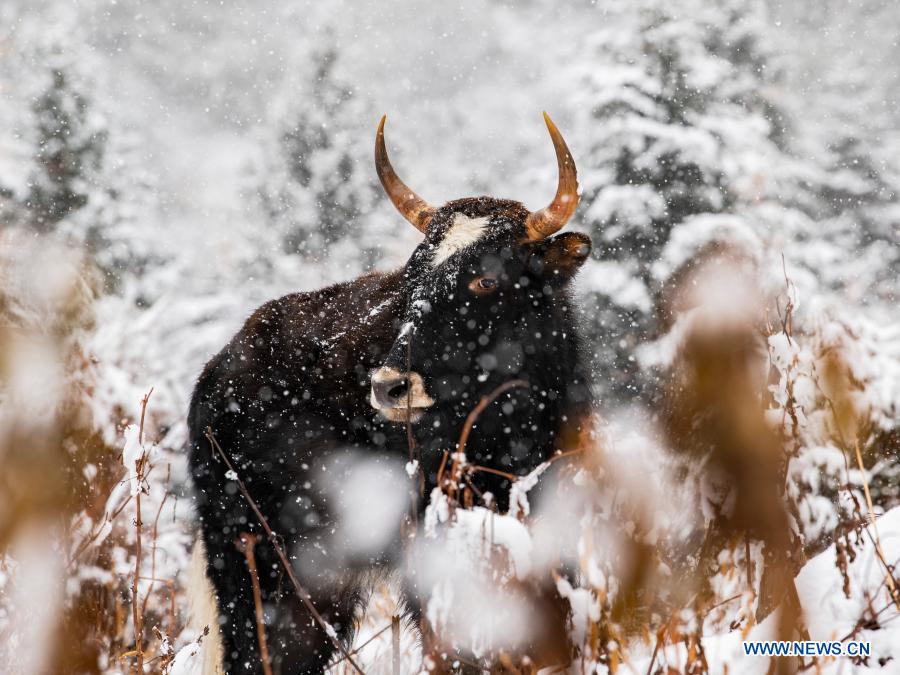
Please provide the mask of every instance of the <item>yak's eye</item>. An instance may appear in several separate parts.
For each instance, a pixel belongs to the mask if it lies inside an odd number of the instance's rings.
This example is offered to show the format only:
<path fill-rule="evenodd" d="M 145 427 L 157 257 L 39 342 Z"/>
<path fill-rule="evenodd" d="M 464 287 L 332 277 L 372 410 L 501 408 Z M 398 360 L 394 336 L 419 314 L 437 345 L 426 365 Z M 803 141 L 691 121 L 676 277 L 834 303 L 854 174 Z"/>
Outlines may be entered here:
<path fill-rule="evenodd" d="M 484 295 L 492 292 L 498 288 L 498 280 L 493 277 L 483 276 L 473 279 L 469 284 L 469 288 L 473 293 Z"/>

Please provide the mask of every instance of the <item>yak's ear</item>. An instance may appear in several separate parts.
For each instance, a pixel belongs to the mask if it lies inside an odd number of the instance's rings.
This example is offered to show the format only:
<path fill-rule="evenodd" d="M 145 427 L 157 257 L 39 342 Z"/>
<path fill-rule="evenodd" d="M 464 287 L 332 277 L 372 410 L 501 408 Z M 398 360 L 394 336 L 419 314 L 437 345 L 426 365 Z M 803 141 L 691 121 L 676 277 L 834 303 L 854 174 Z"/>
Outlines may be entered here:
<path fill-rule="evenodd" d="M 566 282 L 572 278 L 589 256 L 592 249 L 591 239 L 585 234 L 573 232 L 566 232 L 535 244 L 531 265 L 534 271 L 541 273 L 548 280 L 556 279 L 560 282 Z"/>

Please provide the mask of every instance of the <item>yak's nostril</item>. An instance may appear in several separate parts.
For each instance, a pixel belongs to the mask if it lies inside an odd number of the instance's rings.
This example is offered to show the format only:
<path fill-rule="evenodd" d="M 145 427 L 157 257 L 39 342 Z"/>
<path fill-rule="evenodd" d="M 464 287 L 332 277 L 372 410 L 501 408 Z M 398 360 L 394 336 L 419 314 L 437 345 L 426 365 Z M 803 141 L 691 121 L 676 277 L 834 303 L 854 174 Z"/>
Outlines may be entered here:
<path fill-rule="evenodd" d="M 406 378 L 403 379 L 389 388 L 387 392 L 388 396 L 394 399 L 399 399 L 407 394 L 409 390 L 409 380 Z"/>
<path fill-rule="evenodd" d="M 391 377 L 373 378 L 372 383 L 372 391 L 374 400 L 380 405 L 386 407 L 394 407 L 405 404 L 405 399 L 410 389 L 410 378 L 399 374 Z"/>
<path fill-rule="evenodd" d="M 373 372 L 371 379 L 371 390 L 370 401 L 374 407 L 383 411 L 389 409 L 397 410 L 406 408 L 417 409 L 427 408 L 433 405 L 434 401 L 426 392 L 422 376 L 415 372 L 404 372 L 388 367 L 383 367 Z"/>

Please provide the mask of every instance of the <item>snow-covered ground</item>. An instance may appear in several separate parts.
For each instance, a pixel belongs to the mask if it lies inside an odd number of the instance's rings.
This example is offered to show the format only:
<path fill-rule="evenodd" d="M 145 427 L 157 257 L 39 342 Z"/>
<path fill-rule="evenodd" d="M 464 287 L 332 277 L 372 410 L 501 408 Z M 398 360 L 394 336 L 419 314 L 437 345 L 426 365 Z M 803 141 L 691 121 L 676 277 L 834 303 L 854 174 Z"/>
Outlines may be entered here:
<path fill-rule="evenodd" d="M 840 656 L 819 658 L 814 666 L 806 666 L 815 672 L 831 674 L 863 674 L 873 672 L 898 672 L 900 665 L 900 608 L 890 594 L 885 568 L 878 555 L 873 540 L 877 528 L 884 560 L 894 569 L 900 561 L 900 509 L 895 508 L 877 519 L 875 527 L 869 529 L 844 573 L 838 568 L 836 547 L 832 545 L 805 564 L 795 580 L 810 640 L 829 642 L 865 642 L 870 644 L 871 654 L 866 660 Z M 703 636 L 703 646 L 710 673 L 761 673 L 768 672 L 770 657 L 744 654 L 743 642 L 779 640 L 777 628 L 778 613 L 774 613 L 748 631 L 737 630 L 724 634 Z M 682 644 L 661 648 L 655 662 L 663 668 L 671 667 L 680 672 L 684 668 L 687 650 Z M 648 655 L 643 655 L 626 664 L 624 672 L 639 674 L 651 671 Z"/>

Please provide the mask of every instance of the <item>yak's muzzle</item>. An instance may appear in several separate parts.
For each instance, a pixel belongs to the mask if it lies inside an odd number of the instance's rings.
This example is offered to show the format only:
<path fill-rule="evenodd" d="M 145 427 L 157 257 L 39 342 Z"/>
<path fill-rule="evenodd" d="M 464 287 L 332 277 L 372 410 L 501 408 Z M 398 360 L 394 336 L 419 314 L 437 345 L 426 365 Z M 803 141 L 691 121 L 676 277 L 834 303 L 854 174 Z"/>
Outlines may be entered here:
<path fill-rule="evenodd" d="M 422 415 L 424 410 L 434 405 L 435 401 L 427 394 L 423 379 L 418 373 L 412 372 L 405 373 L 389 367 L 381 367 L 372 372 L 370 404 L 389 420 L 397 422 L 405 422 L 408 416 L 411 422 L 416 422 Z"/>

